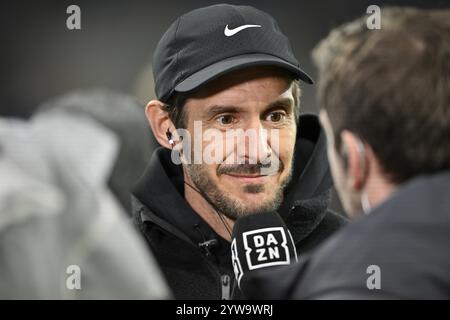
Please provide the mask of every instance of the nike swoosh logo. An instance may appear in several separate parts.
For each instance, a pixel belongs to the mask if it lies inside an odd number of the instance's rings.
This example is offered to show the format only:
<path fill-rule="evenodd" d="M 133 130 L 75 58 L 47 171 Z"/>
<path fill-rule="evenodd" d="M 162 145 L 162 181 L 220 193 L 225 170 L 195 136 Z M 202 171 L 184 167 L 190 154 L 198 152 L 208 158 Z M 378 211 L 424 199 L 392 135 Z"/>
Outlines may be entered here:
<path fill-rule="evenodd" d="M 250 28 L 261 27 L 261 25 L 253 25 L 247 24 L 249 25 L 243 25 L 239 27 L 237 27 L 233 29 L 229 29 L 227 24 L 224 30 L 224 32 L 225 36 L 229 37 L 234 35 L 239 32 L 245 29 Z"/>

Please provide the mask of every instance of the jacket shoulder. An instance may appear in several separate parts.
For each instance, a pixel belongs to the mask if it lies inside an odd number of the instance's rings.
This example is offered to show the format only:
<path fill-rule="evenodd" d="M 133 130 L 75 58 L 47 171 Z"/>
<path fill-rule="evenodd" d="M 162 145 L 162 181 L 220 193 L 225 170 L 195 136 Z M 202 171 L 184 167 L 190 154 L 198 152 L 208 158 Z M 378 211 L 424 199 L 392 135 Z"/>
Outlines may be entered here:
<path fill-rule="evenodd" d="M 319 225 L 319 227 L 323 228 L 324 231 L 329 230 L 330 234 L 339 229 L 343 226 L 348 223 L 348 218 L 331 210 L 327 210 L 327 212 L 322 221 Z"/>
<path fill-rule="evenodd" d="M 304 239 L 301 242 L 301 247 L 296 248 L 304 253 L 314 248 L 331 236 L 342 227 L 348 223 L 348 219 L 342 215 L 328 209 L 323 218 L 316 228 Z"/>

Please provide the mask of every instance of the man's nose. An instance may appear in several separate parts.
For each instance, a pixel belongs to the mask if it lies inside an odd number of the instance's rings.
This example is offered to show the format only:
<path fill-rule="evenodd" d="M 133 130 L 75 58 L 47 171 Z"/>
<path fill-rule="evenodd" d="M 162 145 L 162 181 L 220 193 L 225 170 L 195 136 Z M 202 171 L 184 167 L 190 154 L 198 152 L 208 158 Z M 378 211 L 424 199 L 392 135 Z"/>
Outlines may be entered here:
<path fill-rule="evenodd" d="M 242 142 L 245 146 L 243 155 L 247 161 L 251 164 L 261 163 L 264 164 L 267 162 L 270 157 L 272 152 L 269 139 L 267 130 L 263 127 L 260 119 L 252 121 L 245 130 L 244 139 L 246 139 Z"/>

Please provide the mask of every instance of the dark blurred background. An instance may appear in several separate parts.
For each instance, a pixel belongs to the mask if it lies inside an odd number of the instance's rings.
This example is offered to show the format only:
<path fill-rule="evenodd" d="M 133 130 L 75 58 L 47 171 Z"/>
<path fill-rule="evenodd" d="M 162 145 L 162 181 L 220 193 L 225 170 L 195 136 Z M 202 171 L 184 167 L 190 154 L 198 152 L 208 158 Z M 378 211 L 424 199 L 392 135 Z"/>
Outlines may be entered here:
<path fill-rule="evenodd" d="M 2 1 L 0 17 L 0 62 L 0 116 L 28 117 L 41 102 L 71 90 L 102 87 L 133 95 L 143 104 L 154 94 L 150 63 L 153 50 L 162 34 L 179 15 L 195 8 L 223 2 L 200 0 L 152 1 L 134 0 L 124 1 L 39 1 Z M 368 6 L 374 4 L 381 6 L 386 5 L 414 6 L 424 8 L 437 8 L 450 7 L 450 0 L 413 0 L 398 1 L 353 0 L 327 1 L 321 0 L 301 1 L 250 0 L 246 1 L 228 1 L 229 3 L 252 5 L 271 14 L 291 41 L 295 53 L 303 69 L 315 78 L 316 73 L 310 61 L 310 51 L 333 27 L 364 14 Z M 81 8 L 81 30 L 68 30 L 66 26 L 67 6 L 75 4 Z M 313 86 L 303 86 L 302 112 L 317 112 Z"/>
<path fill-rule="evenodd" d="M 76 88 L 105 87 L 135 95 L 143 102 L 153 94 L 150 65 L 152 53 L 160 37 L 169 25 L 180 15 L 192 9 L 224 1 L 187 0 L 147 1 L 140 0 L 118 1 L 39 1 L 10 0 L 3 1 L 0 15 L 1 81 L 0 91 L 1 115 L 28 116 L 39 103 L 51 97 Z M 310 52 L 314 45 L 335 26 L 364 14 L 368 5 L 410 5 L 427 8 L 450 7 L 450 0 L 375 1 L 357 0 L 325 1 L 321 0 L 300 1 L 251 0 L 249 1 L 227 1 L 231 3 L 252 5 L 273 15 L 277 20 L 281 28 L 291 41 L 300 63 L 307 72 L 314 76 L 315 71 L 310 62 Z M 65 9 L 71 4 L 77 4 L 81 9 L 81 30 L 67 30 L 66 25 L 67 14 Z M 303 100 L 303 111 L 315 112 L 316 108 L 313 87 L 305 85 Z"/>

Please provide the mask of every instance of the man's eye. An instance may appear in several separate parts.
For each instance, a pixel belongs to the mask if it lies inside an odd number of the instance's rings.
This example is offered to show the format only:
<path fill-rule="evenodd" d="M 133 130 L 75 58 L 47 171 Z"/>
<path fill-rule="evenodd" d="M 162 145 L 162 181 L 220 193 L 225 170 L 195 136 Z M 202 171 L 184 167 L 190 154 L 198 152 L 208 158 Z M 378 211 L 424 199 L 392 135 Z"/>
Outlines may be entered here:
<path fill-rule="evenodd" d="M 281 112 L 271 112 L 266 118 L 267 121 L 275 122 L 279 122 L 285 119 L 286 116 L 285 113 Z"/>
<path fill-rule="evenodd" d="M 223 125 L 227 125 L 232 124 L 235 120 L 234 116 L 230 115 L 223 115 L 218 117 L 217 116 L 216 121 L 220 123 L 219 124 Z"/>

